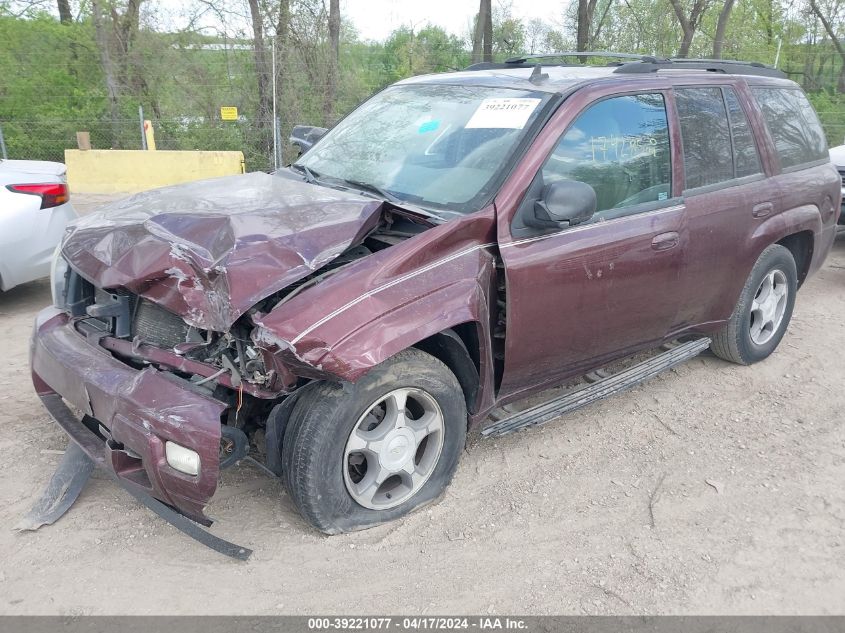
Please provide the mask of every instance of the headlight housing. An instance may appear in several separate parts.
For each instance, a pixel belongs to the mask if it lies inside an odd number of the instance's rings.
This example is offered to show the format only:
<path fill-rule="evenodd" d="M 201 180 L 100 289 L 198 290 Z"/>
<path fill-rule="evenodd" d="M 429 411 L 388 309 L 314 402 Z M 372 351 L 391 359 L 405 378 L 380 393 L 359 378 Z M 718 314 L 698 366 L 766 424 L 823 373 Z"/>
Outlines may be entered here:
<path fill-rule="evenodd" d="M 50 275 L 52 299 L 54 304 L 57 308 L 64 309 L 67 303 L 66 298 L 66 289 L 69 267 L 61 252 L 61 243 L 56 249 L 53 256 Z"/>

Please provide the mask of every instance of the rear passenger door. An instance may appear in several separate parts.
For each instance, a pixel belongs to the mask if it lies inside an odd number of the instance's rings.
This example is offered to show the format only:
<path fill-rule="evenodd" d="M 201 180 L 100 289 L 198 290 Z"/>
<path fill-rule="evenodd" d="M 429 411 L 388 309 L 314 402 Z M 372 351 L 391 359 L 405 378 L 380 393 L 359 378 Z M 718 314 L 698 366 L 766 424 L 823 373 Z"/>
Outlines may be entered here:
<path fill-rule="evenodd" d="M 747 262 L 748 239 L 758 222 L 774 213 L 779 205 L 777 191 L 765 174 L 757 139 L 750 123 L 750 106 L 744 84 L 675 87 L 673 93 L 682 136 L 685 182 L 683 194 L 686 210 L 686 222 L 689 239 L 686 250 L 682 278 L 682 302 L 677 321 L 678 329 L 720 321 L 729 317 L 750 268 Z"/>

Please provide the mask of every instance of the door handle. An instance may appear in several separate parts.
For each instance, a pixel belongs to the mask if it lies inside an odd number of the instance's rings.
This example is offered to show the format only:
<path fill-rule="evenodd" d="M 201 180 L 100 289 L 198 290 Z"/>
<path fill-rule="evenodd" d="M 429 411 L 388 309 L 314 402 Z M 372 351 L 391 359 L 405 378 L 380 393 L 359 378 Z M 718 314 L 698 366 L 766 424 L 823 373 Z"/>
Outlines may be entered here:
<path fill-rule="evenodd" d="M 773 210 L 773 203 L 769 202 L 763 202 L 755 205 L 752 209 L 752 213 L 753 217 L 758 218 L 762 218 L 768 216 Z"/>
<path fill-rule="evenodd" d="M 676 232 L 667 232 L 655 236 L 652 241 L 652 249 L 656 251 L 662 251 L 671 249 L 678 245 L 679 241 L 679 234 Z"/>

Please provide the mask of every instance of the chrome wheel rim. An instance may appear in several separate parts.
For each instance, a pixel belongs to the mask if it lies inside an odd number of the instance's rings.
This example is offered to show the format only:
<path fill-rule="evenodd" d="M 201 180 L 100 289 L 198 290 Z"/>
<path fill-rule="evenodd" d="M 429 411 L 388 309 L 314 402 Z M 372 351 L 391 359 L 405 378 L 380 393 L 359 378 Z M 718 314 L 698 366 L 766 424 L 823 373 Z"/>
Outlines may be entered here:
<path fill-rule="evenodd" d="M 779 329 L 785 315 L 788 295 L 788 287 L 786 275 L 780 270 L 773 270 L 763 278 L 752 302 L 749 327 L 751 340 L 757 345 L 763 345 L 770 341 Z"/>
<path fill-rule="evenodd" d="M 418 492 L 430 478 L 439 460 L 444 440 L 444 421 L 442 412 L 436 400 L 424 390 L 413 388 L 402 388 L 390 392 L 370 405 L 354 426 L 346 443 L 343 458 L 344 483 L 351 497 L 360 505 L 368 509 L 383 510 L 398 506 Z"/>

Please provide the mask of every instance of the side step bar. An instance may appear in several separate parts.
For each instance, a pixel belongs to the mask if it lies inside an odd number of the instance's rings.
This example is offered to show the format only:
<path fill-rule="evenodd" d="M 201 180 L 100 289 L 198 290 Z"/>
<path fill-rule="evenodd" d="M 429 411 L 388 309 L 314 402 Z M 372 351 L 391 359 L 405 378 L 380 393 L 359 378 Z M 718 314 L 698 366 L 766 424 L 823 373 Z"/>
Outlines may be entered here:
<path fill-rule="evenodd" d="M 661 372 L 696 356 L 708 348 L 711 342 L 710 338 L 704 338 L 680 344 L 618 373 L 599 380 L 587 386 L 545 402 L 498 421 L 482 429 L 481 434 L 488 437 L 499 437 L 519 430 L 526 427 L 539 425 L 550 421 L 565 413 L 570 412 L 596 401 L 620 392 L 657 375 Z"/>

